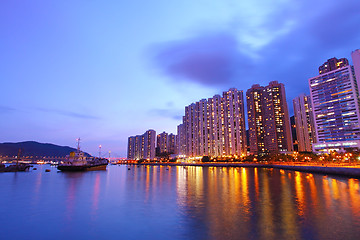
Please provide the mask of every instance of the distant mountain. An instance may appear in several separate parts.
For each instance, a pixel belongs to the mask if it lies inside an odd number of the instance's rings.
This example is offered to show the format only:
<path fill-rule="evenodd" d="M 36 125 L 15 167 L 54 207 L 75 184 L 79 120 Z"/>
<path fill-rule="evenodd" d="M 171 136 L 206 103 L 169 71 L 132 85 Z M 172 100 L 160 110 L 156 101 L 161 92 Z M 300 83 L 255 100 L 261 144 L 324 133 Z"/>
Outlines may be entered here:
<path fill-rule="evenodd" d="M 0 143 L 0 155 L 5 156 L 17 156 L 19 149 L 21 149 L 21 156 L 37 156 L 41 157 L 45 156 L 64 157 L 70 153 L 70 152 L 77 151 L 75 150 L 77 149 L 66 146 L 60 146 L 52 144 L 46 143 L 40 143 L 33 141 L 24 141 L 26 142 L 12 143 Z M 87 153 L 86 153 L 85 154 L 89 156 L 91 155 Z"/>

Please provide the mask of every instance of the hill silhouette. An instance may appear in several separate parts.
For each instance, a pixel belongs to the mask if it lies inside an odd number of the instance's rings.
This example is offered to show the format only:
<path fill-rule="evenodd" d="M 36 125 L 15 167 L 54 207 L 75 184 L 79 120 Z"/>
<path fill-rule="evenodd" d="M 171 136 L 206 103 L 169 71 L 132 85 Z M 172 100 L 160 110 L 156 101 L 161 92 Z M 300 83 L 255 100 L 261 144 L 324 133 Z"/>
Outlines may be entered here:
<path fill-rule="evenodd" d="M 21 156 L 36 156 L 40 157 L 49 156 L 60 157 L 64 157 L 73 151 L 77 151 L 75 150 L 77 149 L 66 146 L 59 146 L 54 144 L 46 143 L 41 143 L 33 141 L 24 141 L 26 142 L 10 143 L 0 143 L 0 155 L 5 156 L 17 156 L 19 149 L 21 149 Z M 85 154 L 85 155 L 90 156 L 90 154 L 86 153 Z"/>

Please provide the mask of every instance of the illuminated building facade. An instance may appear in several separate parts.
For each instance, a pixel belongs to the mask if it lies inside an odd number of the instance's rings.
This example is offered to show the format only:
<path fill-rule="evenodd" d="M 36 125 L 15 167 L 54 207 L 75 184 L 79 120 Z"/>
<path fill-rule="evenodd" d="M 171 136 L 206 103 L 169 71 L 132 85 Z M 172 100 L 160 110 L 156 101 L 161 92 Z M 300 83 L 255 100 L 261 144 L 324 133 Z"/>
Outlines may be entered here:
<path fill-rule="evenodd" d="M 137 160 L 144 159 L 153 160 L 155 157 L 155 142 L 156 132 L 153 130 L 148 130 L 142 135 L 130 136 L 128 139 L 128 151 L 127 158 L 133 160 Z"/>
<path fill-rule="evenodd" d="M 156 143 L 157 145 L 158 153 L 165 153 L 169 152 L 168 149 L 168 133 L 164 132 L 163 132 L 157 135 L 157 143 Z"/>
<path fill-rule="evenodd" d="M 265 153 L 265 125 L 264 116 L 263 95 L 264 87 L 257 84 L 251 87 L 251 88 L 247 90 L 246 95 L 247 105 L 248 121 L 249 131 L 249 135 L 250 153 L 252 154 Z"/>
<path fill-rule="evenodd" d="M 164 132 L 157 135 L 156 152 L 157 154 L 170 153 L 172 154 L 175 153 L 176 149 L 174 148 L 176 148 L 175 143 L 176 145 L 176 137 L 175 135 L 171 133 L 169 134 L 165 132 Z"/>
<path fill-rule="evenodd" d="M 143 159 L 153 160 L 155 157 L 155 140 L 156 132 L 153 130 L 149 130 L 145 132 L 143 136 L 144 136 L 144 154 Z"/>
<path fill-rule="evenodd" d="M 294 114 L 295 118 L 296 132 L 298 147 L 298 151 L 302 152 L 306 151 L 308 152 L 312 152 L 312 144 L 316 141 L 316 137 L 312 109 L 310 96 L 304 95 L 306 94 L 302 94 L 294 99 L 293 100 Z"/>
<path fill-rule="evenodd" d="M 168 152 L 173 154 L 177 151 L 175 150 L 176 148 L 176 135 L 175 135 L 172 133 L 171 132 L 168 136 Z"/>
<path fill-rule="evenodd" d="M 127 159 L 135 159 L 135 138 L 134 136 L 130 136 L 128 139 L 128 144 Z"/>
<path fill-rule="evenodd" d="M 330 58 L 332 59 L 328 59 L 324 64 L 319 67 L 319 74 L 322 74 L 335 70 L 349 65 L 349 63 L 347 59 L 345 58 L 338 59 L 336 58 Z"/>
<path fill-rule="evenodd" d="M 246 135 L 244 116 L 243 92 L 233 88 L 228 91 L 224 92 L 222 96 L 218 95 L 208 99 L 204 99 L 185 107 L 185 115 L 183 119 L 183 124 L 178 127 L 179 145 L 180 152 L 185 151 L 185 155 L 189 157 L 209 156 L 212 157 L 239 156 L 246 153 Z"/>
<path fill-rule="evenodd" d="M 359 147 L 360 133 L 359 110 L 360 101 L 358 87 L 353 67 L 349 65 L 347 60 L 342 59 L 335 61 L 335 68 L 331 68 L 325 71 L 320 66 L 319 71 L 320 75 L 309 79 L 309 84 L 312 102 L 315 125 L 317 144 L 314 144 L 313 150 L 318 152 L 321 151 L 327 152 L 333 150 L 339 151 L 349 147 Z M 333 62 L 334 57 L 321 66 L 328 65 L 330 60 Z"/>
<path fill-rule="evenodd" d="M 292 151 L 292 140 L 291 136 L 290 123 L 284 85 L 272 80 L 266 88 L 259 85 L 253 85 L 247 92 L 247 104 L 249 129 L 250 153 L 254 154 L 275 153 L 284 153 Z"/>
<path fill-rule="evenodd" d="M 135 146 L 134 155 L 135 159 L 142 159 L 143 157 L 143 136 L 141 135 L 136 135 L 135 138 Z"/>
<path fill-rule="evenodd" d="M 179 155 L 186 155 L 186 140 L 185 133 L 186 135 L 185 129 L 185 125 L 183 124 L 181 124 L 177 126 L 177 139 L 176 144 L 177 150 L 176 154 Z M 183 116 L 183 120 L 184 122 L 184 118 Z"/>
<path fill-rule="evenodd" d="M 276 81 L 271 81 L 269 85 L 265 87 L 264 92 L 265 120 L 265 145 L 270 152 L 271 153 L 283 153 L 287 152 L 292 151 L 292 142 L 290 126 L 290 121 L 287 104 L 285 92 L 285 88 L 283 84 Z"/>

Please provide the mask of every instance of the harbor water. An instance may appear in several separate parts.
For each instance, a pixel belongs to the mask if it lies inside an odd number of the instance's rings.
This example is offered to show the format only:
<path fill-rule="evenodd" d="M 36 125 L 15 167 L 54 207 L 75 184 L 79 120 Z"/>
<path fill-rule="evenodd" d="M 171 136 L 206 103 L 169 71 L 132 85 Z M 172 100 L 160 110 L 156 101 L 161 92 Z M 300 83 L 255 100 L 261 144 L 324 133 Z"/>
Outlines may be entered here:
<path fill-rule="evenodd" d="M 305 173 L 275 169 L 266 169 L 231 167 L 135 166 L 109 165 L 106 171 L 74 172 L 58 172 L 56 168 L 49 165 L 38 165 L 36 170 L 25 172 L 0 173 L 1 190 L 0 206 L 1 239 L 153 239 L 208 239 L 212 240 L 223 239 L 360 239 L 360 181 L 356 179 Z M 45 172 L 46 168 L 52 171 Z"/>

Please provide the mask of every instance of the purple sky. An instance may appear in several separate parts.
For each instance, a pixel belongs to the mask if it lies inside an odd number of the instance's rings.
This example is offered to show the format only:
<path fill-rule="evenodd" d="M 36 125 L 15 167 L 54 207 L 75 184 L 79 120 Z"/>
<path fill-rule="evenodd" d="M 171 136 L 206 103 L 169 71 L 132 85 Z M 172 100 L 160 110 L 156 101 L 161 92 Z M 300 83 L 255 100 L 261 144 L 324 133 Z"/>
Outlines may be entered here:
<path fill-rule="evenodd" d="M 255 83 L 267 85 L 269 81 L 276 80 L 285 84 L 288 102 L 292 115 L 292 99 L 303 92 L 308 93 L 308 78 L 317 75 L 317 67 L 331 57 L 345 57 L 350 60 L 351 51 L 360 48 L 360 0 L 254 0 L 250 1 L 228 0 L 187 0 L 177 1 L 159 0 L 145 1 L 135 0 L 109 1 L 91 0 L 81 1 L 65 0 L 61 1 L 35 0 L 31 1 L 3 0 L 0 4 L 0 77 L 1 81 L 0 108 L 0 142 L 14 142 L 32 140 L 70 146 L 75 146 L 75 138 L 82 137 L 83 150 L 96 155 L 100 143 L 104 152 L 111 151 L 115 157 L 126 156 L 127 138 L 131 135 L 141 134 L 149 129 L 176 133 L 176 128 L 184 111 L 184 107 L 203 98 L 207 98 L 233 87 L 245 91 Z"/>

